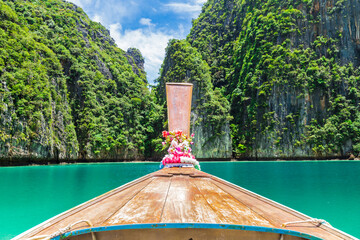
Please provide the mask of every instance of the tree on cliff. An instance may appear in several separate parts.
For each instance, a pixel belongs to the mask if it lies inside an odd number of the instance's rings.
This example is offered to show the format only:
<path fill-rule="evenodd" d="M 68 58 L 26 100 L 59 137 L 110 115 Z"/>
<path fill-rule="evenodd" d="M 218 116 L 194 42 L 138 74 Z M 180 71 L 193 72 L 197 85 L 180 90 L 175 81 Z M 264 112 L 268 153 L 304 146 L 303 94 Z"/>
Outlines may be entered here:
<path fill-rule="evenodd" d="M 145 153 L 151 152 L 151 145 L 147 144 L 149 136 L 156 131 L 152 126 L 160 113 L 147 87 L 147 82 L 144 74 L 136 65 L 136 61 L 143 57 L 127 54 L 116 46 L 108 31 L 101 25 L 90 20 L 82 9 L 71 3 L 59 0 L 35 1 L 0 1 L 0 84 L 0 157 L 74 158 L 125 159 L 143 158 Z"/>
<path fill-rule="evenodd" d="M 359 118 L 357 113 L 359 109 L 359 67 L 360 63 L 359 14 L 354 10 L 360 8 L 360 1 L 312 0 L 290 1 L 280 0 L 257 1 L 223 0 L 209 0 L 204 6 L 199 17 L 195 20 L 187 41 L 201 53 L 202 57 L 210 66 L 211 80 L 215 87 L 221 87 L 231 105 L 231 114 L 234 118 L 231 125 L 234 156 L 240 157 L 269 157 L 273 158 L 288 157 L 326 157 L 343 156 L 352 152 L 359 153 Z"/>

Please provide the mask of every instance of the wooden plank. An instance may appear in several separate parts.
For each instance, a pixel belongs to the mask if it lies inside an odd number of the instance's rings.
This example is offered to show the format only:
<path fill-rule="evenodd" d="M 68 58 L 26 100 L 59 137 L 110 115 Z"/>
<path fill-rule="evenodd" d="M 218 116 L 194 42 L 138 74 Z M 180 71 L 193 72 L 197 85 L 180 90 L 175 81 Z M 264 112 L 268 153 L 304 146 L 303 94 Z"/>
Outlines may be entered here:
<path fill-rule="evenodd" d="M 154 180 L 139 192 L 136 196 L 126 203 L 123 207 L 107 220 L 104 223 L 105 226 L 123 224 L 146 223 L 156 223 L 160 221 L 162 209 L 165 202 L 169 187 L 171 182 L 171 178 L 163 177 L 157 177 L 159 178 L 154 178 Z"/>
<path fill-rule="evenodd" d="M 225 221 L 224 217 L 218 212 L 214 211 L 204 198 L 195 185 L 191 184 L 188 176 L 173 176 L 167 199 L 166 201 L 161 219 L 161 223 L 221 223 Z"/>
<path fill-rule="evenodd" d="M 182 175 L 189 175 L 192 177 L 212 177 L 212 175 L 206 173 L 195 169 L 196 168 L 188 168 L 184 167 L 186 168 L 164 168 L 158 171 L 153 173 L 153 176 L 163 176 Z"/>
<path fill-rule="evenodd" d="M 253 226 L 274 227 L 268 221 L 245 205 L 241 203 L 229 194 L 218 187 L 212 183 L 213 181 L 207 178 L 197 178 L 190 181 L 195 184 L 206 200 L 211 207 L 216 211 L 220 212 L 222 216 L 224 216 L 225 221 L 223 223 L 231 224 L 248 225 Z"/>
<path fill-rule="evenodd" d="M 168 123 L 169 131 L 182 130 L 188 137 L 190 134 L 190 122 L 191 104 L 193 84 L 189 83 L 166 83 L 166 95 L 167 103 Z"/>
<path fill-rule="evenodd" d="M 145 176 L 135 181 L 120 187 L 67 211 L 60 215 L 41 224 L 19 238 L 25 239 L 35 236 L 52 234 L 67 225 L 83 219 L 89 220 L 96 226 L 105 226 L 122 224 L 143 223 L 221 223 L 271 227 L 281 228 L 284 222 L 304 220 L 307 216 L 232 184 L 208 174 L 191 168 L 172 168 L 159 171 Z M 291 230 L 299 231 L 325 239 L 335 240 L 342 239 L 353 239 L 346 235 L 322 225 L 318 227 L 308 222 L 285 228 Z M 76 228 L 88 227 L 83 223 Z"/>

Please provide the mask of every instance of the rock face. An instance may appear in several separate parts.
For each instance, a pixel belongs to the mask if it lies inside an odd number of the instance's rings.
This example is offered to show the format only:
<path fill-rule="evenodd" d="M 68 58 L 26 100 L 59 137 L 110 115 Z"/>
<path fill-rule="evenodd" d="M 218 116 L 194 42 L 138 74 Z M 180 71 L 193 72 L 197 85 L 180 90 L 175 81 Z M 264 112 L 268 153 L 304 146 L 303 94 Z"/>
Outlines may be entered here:
<path fill-rule="evenodd" d="M 306 47 L 310 47 L 313 42 L 320 36 L 339 40 L 338 45 L 339 53 L 338 60 L 341 65 L 345 65 L 351 63 L 356 67 L 360 65 L 360 13 L 358 10 L 360 6 L 360 1 L 354 0 L 341 1 L 335 0 L 313 0 L 315 1 L 310 1 L 306 4 L 300 4 L 295 8 L 299 9 L 306 18 L 303 20 L 298 20 L 297 24 L 303 31 L 300 35 L 295 33 L 291 39 L 295 46 L 302 44 Z M 326 54 L 326 48 L 323 48 L 323 53 Z"/>
<path fill-rule="evenodd" d="M 241 1 L 209 0 L 204 6 L 199 18 L 193 21 L 193 27 L 186 40 L 201 53 L 203 59 L 210 65 L 211 80 L 215 87 L 222 87 L 224 95 L 230 100 L 232 117 L 231 130 L 234 157 L 247 158 L 291 158 L 344 157 L 351 153 L 358 154 L 360 150 L 358 105 L 359 101 L 359 75 L 360 55 L 359 46 L 360 22 L 359 1 L 345 0 L 340 1 L 332 0 L 294 1 L 290 5 L 288 1 Z"/>
<path fill-rule="evenodd" d="M 153 122 L 149 117 L 152 113 L 153 105 L 141 64 L 141 55 L 139 51 L 129 50 L 135 65 L 130 65 L 125 52 L 118 48 L 106 29 L 98 23 L 92 22 L 80 8 L 68 2 L 59 0 L 49 1 L 0 1 L 0 45 L 2 46 L 0 58 L 0 158 L 5 158 L 98 159 L 142 159 L 147 147 L 146 140 L 155 130 L 147 127 Z"/>
<path fill-rule="evenodd" d="M 71 110 L 67 97 L 67 86 L 64 77 L 60 74 L 61 64 L 52 51 L 29 33 L 27 28 L 20 25 L 21 19 L 8 5 L 0 1 L 1 17 L 0 26 L 1 38 L 0 43 L 2 47 L 0 59 L 0 152 L 0 158 L 12 157 L 17 158 L 23 157 L 60 159 L 61 158 L 76 158 L 78 150 L 75 128 L 72 121 Z"/>
<path fill-rule="evenodd" d="M 129 62 L 129 63 L 132 67 L 133 72 L 137 74 L 139 77 L 144 79 L 145 82 L 146 80 L 146 73 L 144 67 L 145 60 L 141 54 L 140 50 L 139 50 L 135 48 L 129 48 L 126 53 L 126 56 Z"/>
<path fill-rule="evenodd" d="M 219 91 L 213 89 L 210 79 L 210 74 L 208 65 L 202 60 L 200 55 L 195 48 L 192 48 L 189 43 L 184 40 L 171 40 L 167 48 L 166 53 L 159 80 L 159 84 L 155 90 L 159 98 L 160 104 L 165 104 L 166 99 L 165 86 L 166 82 L 187 82 L 193 84 L 192 108 L 191 115 L 191 132 L 195 134 L 193 152 L 196 157 L 200 159 L 209 158 L 230 158 L 232 153 L 231 148 L 231 142 L 229 124 L 230 117 L 229 114 L 229 102 L 223 97 Z"/>
<path fill-rule="evenodd" d="M 279 1 L 269 0 L 265 2 L 253 1 L 240 1 L 232 0 L 228 1 L 220 0 L 209 0 L 204 5 L 202 12 L 198 18 L 193 21 L 193 26 L 190 33 L 187 38 L 192 46 L 200 50 L 204 60 L 206 60 L 211 68 L 212 80 L 215 86 L 223 86 L 229 84 L 226 71 L 232 64 L 233 47 L 236 41 L 243 29 L 243 24 L 247 17 L 251 16 L 251 12 L 260 9 L 262 4 L 267 6 L 267 13 L 275 12 L 275 8 L 269 9 L 273 6 L 277 6 L 284 9 L 296 9 L 302 12 L 297 16 L 296 24 L 300 31 L 285 37 L 289 37 L 294 47 L 301 45 L 306 48 L 311 46 L 314 41 L 320 36 L 341 40 L 337 44 L 340 54 L 338 61 L 343 65 L 351 62 L 355 66 L 359 66 L 360 43 L 359 39 L 360 35 L 360 27 L 359 23 L 360 19 L 358 10 L 360 2 L 357 0 L 308 0 L 302 1 L 296 0 L 291 5 L 285 1 Z M 277 42 L 280 43 L 285 40 L 284 36 L 278 33 Z M 205 36 L 213 36 L 212 38 Z"/>

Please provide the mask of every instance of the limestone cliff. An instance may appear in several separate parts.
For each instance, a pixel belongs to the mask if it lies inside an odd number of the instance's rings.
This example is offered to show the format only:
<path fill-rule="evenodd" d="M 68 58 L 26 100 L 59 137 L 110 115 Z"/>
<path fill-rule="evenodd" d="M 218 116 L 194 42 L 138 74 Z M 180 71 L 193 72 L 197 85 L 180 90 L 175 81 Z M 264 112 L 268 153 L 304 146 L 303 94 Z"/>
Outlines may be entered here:
<path fill-rule="evenodd" d="M 143 56 L 141 54 L 140 50 L 139 50 L 135 48 L 129 48 L 126 53 L 126 56 L 129 62 L 132 67 L 133 72 L 135 73 L 146 82 L 146 74 L 144 66 L 145 62 L 145 60 Z"/>
<path fill-rule="evenodd" d="M 38 40 L 34 35 L 30 34 L 28 29 L 20 24 L 21 20 L 17 14 L 6 4 L 0 1 L 0 11 L 1 15 L 0 28 L 0 43 L 1 47 L 0 66 L 0 158 L 12 157 L 16 158 L 23 157 L 59 159 L 64 158 L 77 158 L 78 144 L 71 114 L 71 110 L 67 96 L 67 87 L 65 78 L 61 73 L 61 64 L 52 51 Z"/>
<path fill-rule="evenodd" d="M 313 0 L 306 3 L 299 4 L 295 6 L 298 10 L 299 9 L 304 17 L 297 20 L 297 25 L 301 30 L 300 34 L 293 34 L 291 40 L 295 47 L 302 44 L 306 47 L 310 47 L 313 42 L 320 36 L 321 36 L 338 40 L 337 45 L 339 51 L 338 60 L 339 64 L 344 65 L 351 63 L 356 67 L 360 65 L 360 1 L 354 0 Z M 327 47 L 322 49 L 322 54 L 326 55 Z"/>
<path fill-rule="evenodd" d="M 191 47 L 189 43 L 184 40 L 171 40 L 166 50 L 166 54 L 156 90 L 161 103 L 165 103 L 165 82 L 188 82 L 193 84 L 192 108 L 191 113 L 191 132 L 195 134 L 193 152 L 197 158 L 231 158 L 231 144 L 229 124 L 230 117 L 229 114 L 229 103 L 221 94 L 218 90 L 214 90 L 210 78 L 209 66 L 203 61 L 196 49 Z"/>
<path fill-rule="evenodd" d="M 146 140 L 155 130 L 149 127 L 154 118 L 152 101 L 144 73 L 141 69 L 141 55 L 139 51 L 130 59 L 135 61 L 135 65 L 131 65 L 125 52 L 116 46 L 108 31 L 100 24 L 91 21 L 82 9 L 69 2 L 59 0 L 41 1 L 0 1 L 0 110 L 0 158 L 12 158 L 89 159 L 142 159 L 147 148 Z"/>
<path fill-rule="evenodd" d="M 359 0 L 317 0 L 295 1 L 268 0 L 268 1 L 209 0 L 204 6 L 199 18 L 193 21 L 193 27 L 187 39 L 202 55 L 210 67 L 212 83 L 221 88 L 231 103 L 231 114 L 233 118 L 231 128 L 234 156 L 244 158 L 299 158 L 322 157 L 344 157 L 352 153 L 358 154 L 360 150 L 358 105 L 359 101 L 359 68 L 360 63 L 359 38 Z"/>

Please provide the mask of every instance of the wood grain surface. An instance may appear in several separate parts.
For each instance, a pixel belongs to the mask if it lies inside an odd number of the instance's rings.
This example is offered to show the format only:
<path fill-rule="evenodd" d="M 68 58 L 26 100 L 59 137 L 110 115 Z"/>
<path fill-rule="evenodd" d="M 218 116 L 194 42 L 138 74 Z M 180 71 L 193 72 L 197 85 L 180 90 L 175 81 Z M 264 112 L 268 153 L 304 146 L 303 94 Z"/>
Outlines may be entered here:
<path fill-rule="evenodd" d="M 231 224 L 280 228 L 302 232 L 322 238 L 332 240 L 352 238 L 335 229 L 322 225 L 318 226 L 310 223 L 303 223 L 290 226 L 286 228 L 282 226 L 285 222 L 305 220 L 310 217 L 296 211 L 211 175 L 191 168 L 166 168 L 159 171 L 152 173 L 100 196 L 61 214 L 37 226 L 24 234 L 20 235 L 14 239 L 24 239 L 41 235 L 49 235 L 70 224 L 83 219 L 90 220 L 94 226 L 107 226 L 123 224 L 162 223 L 208 223 Z M 80 224 L 71 230 L 89 227 L 84 224 Z"/>

